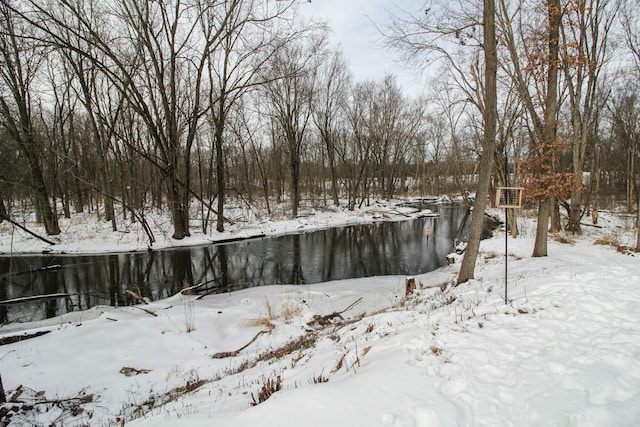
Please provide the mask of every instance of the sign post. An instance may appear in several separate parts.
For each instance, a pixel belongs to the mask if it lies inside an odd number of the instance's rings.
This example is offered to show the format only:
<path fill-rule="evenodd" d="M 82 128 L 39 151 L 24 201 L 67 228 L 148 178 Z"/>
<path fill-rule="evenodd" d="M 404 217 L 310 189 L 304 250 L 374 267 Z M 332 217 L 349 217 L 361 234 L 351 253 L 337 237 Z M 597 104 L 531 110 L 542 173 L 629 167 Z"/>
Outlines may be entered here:
<path fill-rule="evenodd" d="M 505 275 L 504 296 L 505 304 L 508 304 L 508 288 L 507 284 L 508 270 L 508 209 L 520 209 L 522 204 L 523 188 L 521 187 L 507 187 L 498 187 L 496 193 L 496 207 L 505 209 Z"/>

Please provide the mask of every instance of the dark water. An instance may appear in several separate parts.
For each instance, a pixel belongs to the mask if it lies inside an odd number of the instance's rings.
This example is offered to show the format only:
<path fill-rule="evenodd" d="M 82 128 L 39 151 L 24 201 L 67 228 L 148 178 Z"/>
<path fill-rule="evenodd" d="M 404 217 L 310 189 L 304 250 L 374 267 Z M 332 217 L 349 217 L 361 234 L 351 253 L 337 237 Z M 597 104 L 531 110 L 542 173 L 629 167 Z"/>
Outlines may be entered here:
<path fill-rule="evenodd" d="M 201 284 L 196 293 L 221 293 L 251 287 L 276 284 L 308 284 L 340 279 L 385 275 L 414 275 L 437 269 L 446 263 L 446 255 L 454 250 L 454 239 L 466 239 L 468 221 L 460 232 L 464 211 L 463 207 L 444 205 L 432 208 L 439 216 L 396 222 L 382 222 L 230 243 L 138 253 L 94 255 L 47 255 L 0 257 L 0 319 L 1 323 L 30 321 L 53 317 L 70 311 L 86 309 L 96 305 L 126 305 L 138 303 L 126 292 L 130 289 L 152 301 L 176 294 L 185 286 Z M 16 303 L 2 303 L 10 299 L 59 293 L 67 296 Z M 430 230 L 428 242 L 425 237 L 426 228 Z"/>

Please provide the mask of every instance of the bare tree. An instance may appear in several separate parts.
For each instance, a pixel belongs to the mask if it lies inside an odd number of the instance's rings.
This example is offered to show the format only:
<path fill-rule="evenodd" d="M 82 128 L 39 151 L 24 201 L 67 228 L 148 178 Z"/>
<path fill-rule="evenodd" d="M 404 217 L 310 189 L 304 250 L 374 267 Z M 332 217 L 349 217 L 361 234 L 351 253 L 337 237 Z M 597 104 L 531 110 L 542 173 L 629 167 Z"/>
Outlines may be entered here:
<path fill-rule="evenodd" d="M 620 17 L 627 49 L 631 55 L 632 67 L 637 77 L 640 75 L 640 22 L 638 19 L 638 14 L 640 11 L 640 5 L 637 0 L 624 0 L 622 6 L 622 12 Z"/>
<path fill-rule="evenodd" d="M 358 83 L 352 88 L 350 98 L 346 112 L 349 125 L 349 140 L 346 148 L 341 151 L 341 157 L 347 182 L 348 204 L 349 209 L 353 210 L 356 204 L 362 205 L 368 197 L 368 183 L 372 168 L 373 156 L 373 140 L 370 136 L 371 111 L 375 94 L 375 83 L 371 81 Z"/>
<path fill-rule="evenodd" d="M 388 37 L 391 45 L 400 48 L 414 62 L 416 57 L 424 57 L 424 52 L 444 59 L 455 74 L 460 87 L 477 106 L 483 117 L 482 153 L 478 170 L 479 174 L 470 237 L 457 283 L 466 282 L 473 277 L 478 250 L 491 175 L 493 171 L 497 113 L 497 46 L 495 26 L 496 9 L 494 0 L 485 0 L 482 7 L 482 21 L 483 33 L 481 43 L 477 34 L 479 12 L 473 4 L 439 4 L 437 8 L 427 8 L 422 17 L 415 17 L 410 14 L 408 19 L 396 18 L 391 28 L 391 33 Z M 484 54 L 484 61 L 482 67 L 478 55 L 480 45 Z M 462 64 L 470 64 L 471 73 L 467 73 L 467 68 Z"/>
<path fill-rule="evenodd" d="M 300 183 L 302 152 L 306 134 L 311 117 L 311 107 L 316 88 L 316 81 L 320 64 L 324 58 L 325 36 L 321 33 L 311 33 L 289 44 L 270 59 L 264 79 L 270 82 L 264 86 L 264 92 L 269 102 L 271 115 L 277 124 L 277 135 L 286 148 L 288 154 L 289 166 L 291 211 L 293 217 L 297 217 L 300 200 Z"/>
<path fill-rule="evenodd" d="M 37 104 L 38 100 L 33 90 L 34 80 L 46 57 L 46 50 L 29 38 L 31 31 L 28 26 L 10 7 L 8 2 L 3 2 L 0 6 L 0 83 L 3 89 L 0 93 L 0 123 L 17 143 L 28 163 L 32 190 L 37 214 L 44 224 L 47 235 L 58 235 L 60 231 L 55 205 L 52 201 L 50 191 L 45 182 L 45 174 L 43 168 L 45 161 L 40 139 L 36 126 Z"/>
<path fill-rule="evenodd" d="M 524 27 L 525 18 L 518 4 L 511 9 L 505 0 L 500 0 L 498 10 L 498 26 L 500 34 L 510 60 L 504 67 L 505 71 L 514 82 L 526 110 L 531 119 L 535 140 L 531 151 L 539 156 L 537 162 L 539 176 L 548 177 L 549 165 L 556 140 L 556 119 L 558 108 L 558 76 L 560 43 L 561 7 L 559 0 L 547 0 L 544 5 L 545 11 L 540 13 L 546 15 L 541 28 L 531 27 L 529 34 Z M 550 195 L 544 192 L 539 194 L 536 237 L 534 245 L 533 256 L 546 256 L 550 207 Z M 526 60 L 522 61 L 523 50 Z M 534 19 L 527 22 L 536 22 Z"/>
<path fill-rule="evenodd" d="M 320 73 L 317 95 L 314 97 L 312 117 L 320 135 L 326 155 L 330 175 L 332 200 L 334 205 L 339 206 L 337 174 L 336 156 L 338 133 L 338 120 L 346 105 L 350 78 L 346 62 L 341 51 L 336 49 L 331 55 L 329 60 L 323 66 Z"/>
<path fill-rule="evenodd" d="M 217 197 L 217 215 L 216 230 L 220 232 L 224 231 L 225 171 L 223 154 L 225 147 L 224 137 L 229 113 L 236 102 L 250 89 L 264 83 L 264 76 L 260 74 L 263 66 L 292 39 L 305 30 L 293 31 L 289 28 L 281 26 L 280 20 L 294 6 L 294 1 L 273 2 L 258 0 L 229 0 L 222 2 L 218 9 L 208 11 L 206 15 L 207 25 L 220 31 L 219 37 L 220 41 L 208 59 L 208 71 L 210 83 L 209 102 L 211 108 L 210 117 L 214 138 L 214 143 Z"/>
<path fill-rule="evenodd" d="M 583 175 L 586 149 L 593 146 L 596 122 L 594 120 L 599 97 L 598 92 L 602 87 L 600 83 L 603 68 L 611 54 L 609 39 L 610 32 L 615 20 L 620 4 L 618 0 L 578 0 L 569 3 L 565 11 L 565 19 L 561 28 L 562 49 L 560 58 L 564 75 L 569 104 L 571 111 L 571 168 L 573 179 L 570 196 L 569 220 L 566 226 L 566 230 L 580 233 L 580 222 L 583 212 Z"/>
<path fill-rule="evenodd" d="M 220 45 L 232 8 L 227 7 L 231 1 L 151 2 L 140 0 L 122 0 L 109 9 L 99 2 L 62 0 L 55 9 L 38 0 L 30 0 L 23 16 L 29 17 L 31 23 L 46 35 L 46 41 L 56 47 L 82 54 L 111 81 L 125 98 L 127 107 L 136 113 L 136 119 L 143 123 L 150 142 L 147 146 L 132 146 L 157 168 L 165 185 L 167 202 L 171 214 L 174 230 L 173 237 L 179 240 L 189 235 L 189 207 L 191 196 L 191 165 L 192 149 L 201 120 L 208 108 L 204 94 L 207 67 L 211 53 Z M 92 46 L 91 50 L 85 51 L 85 46 Z"/>
<path fill-rule="evenodd" d="M 626 157 L 626 163 L 627 201 L 630 207 L 634 201 L 637 207 L 640 203 L 640 183 L 638 177 L 638 163 L 640 159 L 640 101 L 637 88 L 632 87 L 613 97 L 611 108 L 612 130 L 618 142 L 625 151 Z M 637 229 L 638 234 L 636 246 L 636 251 L 640 251 L 640 228 Z M 637 225 L 640 225 L 640 211 L 637 211 Z M 632 194 L 634 200 L 630 200 Z"/>

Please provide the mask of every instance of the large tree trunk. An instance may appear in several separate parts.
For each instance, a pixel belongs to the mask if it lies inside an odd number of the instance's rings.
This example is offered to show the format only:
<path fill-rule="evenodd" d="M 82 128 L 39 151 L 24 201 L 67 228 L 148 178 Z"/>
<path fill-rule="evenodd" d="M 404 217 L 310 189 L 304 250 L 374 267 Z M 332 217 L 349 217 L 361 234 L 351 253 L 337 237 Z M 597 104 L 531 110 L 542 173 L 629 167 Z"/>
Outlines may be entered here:
<path fill-rule="evenodd" d="M 32 184 L 34 191 L 34 196 L 36 211 L 39 212 L 41 219 L 44 225 L 47 235 L 58 235 L 61 231 L 59 227 L 57 215 L 54 208 L 51 203 L 48 191 L 45 184 L 42 171 L 36 159 L 29 155 L 28 158 L 29 160 Z"/>
<path fill-rule="evenodd" d="M 553 145 L 556 141 L 556 117 L 558 101 L 557 102 L 558 71 L 559 45 L 560 29 L 562 16 L 561 11 L 561 4 L 560 0 L 548 0 L 547 9 L 549 24 L 548 46 L 549 58 L 548 57 L 549 65 L 547 68 L 547 95 L 545 100 L 544 123 L 544 127 L 542 131 L 543 143 Z M 549 227 L 549 221 L 551 201 L 548 196 L 539 201 L 538 221 L 534 246 L 533 255 L 535 257 L 547 256 L 547 246 Z M 542 147 L 543 157 L 547 157 L 545 151 L 550 148 Z"/>
<path fill-rule="evenodd" d="M 0 225 L 4 220 L 4 218 L 8 216 L 5 204 L 3 199 L 0 195 Z"/>
<path fill-rule="evenodd" d="M 496 140 L 497 106 L 497 51 L 495 31 L 495 0 L 484 0 L 483 16 L 484 26 L 485 83 L 484 106 L 484 127 L 483 150 L 480 161 L 479 179 L 477 187 L 469 239 L 457 281 L 457 285 L 473 278 L 481 237 L 485 210 L 487 205 L 488 193 L 494 163 Z"/>
<path fill-rule="evenodd" d="M 179 240 L 184 238 L 190 236 L 188 217 L 188 206 L 184 204 L 184 197 L 180 190 L 180 185 L 174 170 L 167 178 L 167 202 L 171 215 L 174 228 L 174 233 L 172 237 Z"/>
<path fill-rule="evenodd" d="M 550 199 L 539 200 L 538 206 L 537 227 L 534 248 L 532 256 L 535 257 L 540 257 L 547 256 L 547 244 L 549 220 L 549 213 Z"/>

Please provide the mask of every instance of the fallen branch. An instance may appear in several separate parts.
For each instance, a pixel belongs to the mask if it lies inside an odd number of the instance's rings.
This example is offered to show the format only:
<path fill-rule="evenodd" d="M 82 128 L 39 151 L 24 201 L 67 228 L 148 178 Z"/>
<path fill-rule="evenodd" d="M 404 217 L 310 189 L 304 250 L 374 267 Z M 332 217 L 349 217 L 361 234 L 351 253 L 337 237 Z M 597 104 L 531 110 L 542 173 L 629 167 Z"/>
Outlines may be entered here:
<path fill-rule="evenodd" d="M 598 228 L 602 229 L 604 227 L 599 225 L 586 223 L 581 222 L 580 225 L 582 226 L 586 226 Z"/>
<path fill-rule="evenodd" d="M 183 288 L 179 293 L 179 294 L 184 295 L 191 295 L 191 291 L 192 291 L 205 285 L 211 282 L 212 281 L 208 281 L 208 282 L 199 283 L 199 284 Z"/>
<path fill-rule="evenodd" d="M 38 337 L 49 333 L 52 331 L 40 331 L 33 333 L 29 334 L 17 335 L 9 336 L 0 338 L 0 346 L 13 343 L 22 341 L 28 339 Z"/>
<path fill-rule="evenodd" d="M 124 375 L 127 376 L 133 376 L 141 374 L 146 374 L 152 371 L 150 370 L 152 369 L 139 369 L 131 367 L 123 367 L 119 372 Z"/>
<path fill-rule="evenodd" d="M 337 311 L 327 315 L 321 316 L 323 315 L 314 315 L 312 319 L 306 324 L 309 326 L 313 326 L 317 325 L 324 326 L 328 325 L 334 318 L 339 318 L 340 320 L 344 320 L 342 314 L 354 307 L 362 301 L 363 297 L 361 297 L 355 301 L 347 307 L 341 311 Z"/>
<path fill-rule="evenodd" d="M 12 224 L 16 226 L 29 234 L 41 240 L 50 245 L 55 245 L 56 243 L 43 237 L 28 229 L 22 225 L 12 219 L 8 216 L 3 213 L 0 213 L 0 218 L 2 218 L 8 221 Z"/>
<path fill-rule="evenodd" d="M 158 317 L 158 315 L 154 312 L 150 310 L 142 308 L 143 307 L 134 306 L 133 307 L 141 310 L 155 317 Z"/>
<path fill-rule="evenodd" d="M 270 333 L 270 330 L 262 330 L 255 335 L 248 343 L 238 349 L 234 351 L 224 352 L 220 352 L 210 356 L 215 359 L 219 359 L 237 356 L 241 351 L 245 349 L 258 339 L 258 337 L 266 333 Z"/>

